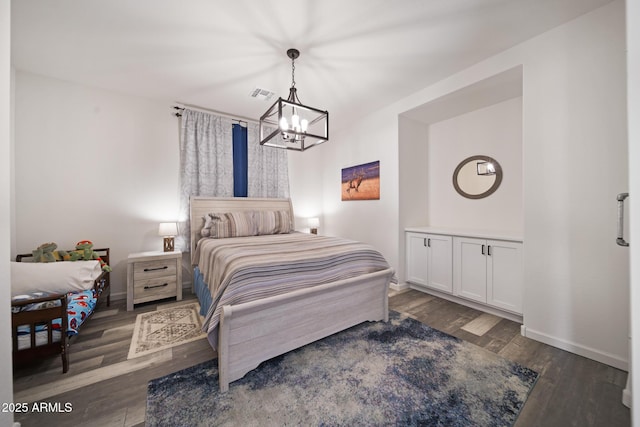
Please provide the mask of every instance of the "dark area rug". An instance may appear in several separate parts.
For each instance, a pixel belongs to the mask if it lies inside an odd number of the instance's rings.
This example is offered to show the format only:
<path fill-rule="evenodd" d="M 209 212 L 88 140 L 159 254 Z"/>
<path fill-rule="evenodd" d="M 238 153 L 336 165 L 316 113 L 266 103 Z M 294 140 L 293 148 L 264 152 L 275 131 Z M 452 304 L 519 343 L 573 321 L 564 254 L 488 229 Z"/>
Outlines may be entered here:
<path fill-rule="evenodd" d="M 146 421 L 148 426 L 211 426 L 215 425 L 244 426 L 286 425 L 349 426 L 395 425 L 400 426 L 512 426 L 538 377 L 536 372 L 509 361 L 481 348 L 431 328 L 417 321 L 392 312 L 389 322 L 367 322 L 265 362 L 241 379 L 231 384 L 229 392 L 219 393 L 217 363 L 213 360 L 151 381 L 148 386 Z"/>

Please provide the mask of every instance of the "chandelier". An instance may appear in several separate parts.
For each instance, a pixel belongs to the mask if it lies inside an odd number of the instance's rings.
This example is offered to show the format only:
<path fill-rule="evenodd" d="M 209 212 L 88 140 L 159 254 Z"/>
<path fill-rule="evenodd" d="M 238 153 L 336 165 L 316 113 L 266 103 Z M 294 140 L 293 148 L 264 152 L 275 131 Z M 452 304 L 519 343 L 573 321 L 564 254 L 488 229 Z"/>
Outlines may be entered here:
<path fill-rule="evenodd" d="M 304 105 L 300 102 L 295 85 L 295 60 L 301 55 L 297 49 L 288 49 L 287 55 L 292 61 L 292 83 L 287 100 L 280 97 L 260 118 L 260 145 L 303 151 L 306 149 L 322 143 L 328 140 L 328 124 L 329 116 L 328 112 Z"/>

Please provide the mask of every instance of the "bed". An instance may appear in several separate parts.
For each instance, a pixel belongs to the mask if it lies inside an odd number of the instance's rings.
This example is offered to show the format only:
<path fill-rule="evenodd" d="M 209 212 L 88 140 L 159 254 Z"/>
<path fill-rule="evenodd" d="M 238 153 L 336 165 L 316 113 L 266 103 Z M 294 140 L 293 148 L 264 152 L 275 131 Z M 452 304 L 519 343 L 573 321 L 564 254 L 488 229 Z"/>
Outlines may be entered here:
<path fill-rule="evenodd" d="M 99 261 L 61 261 L 49 263 L 30 263 L 31 254 L 21 254 L 16 257 L 16 262 L 11 264 L 12 292 L 12 338 L 14 367 L 23 366 L 56 354 L 61 355 L 63 373 L 67 372 L 69 367 L 68 348 L 70 338 L 78 334 L 80 328 L 94 312 L 99 300 L 106 298 L 107 307 L 110 305 L 110 275 L 108 271 L 104 271 Z M 109 262 L 109 248 L 94 250 L 107 265 Z"/>
<path fill-rule="evenodd" d="M 367 245 L 349 240 L 293 232 L 294 216 L 290 199 L 230 198 L 191 197 L 190 230 L 192 264 L 194 268 L 194 291 L 198 296 L 205 317 L 203 329 L 207 332 L 208 340 L 218 355 L 219 385 L 221 391 L 227 391 L 230 383 L 242 377 L 262 362 L 363 322 L 388 320 L 388 287 L 395 274 L 380 253 Z"/>

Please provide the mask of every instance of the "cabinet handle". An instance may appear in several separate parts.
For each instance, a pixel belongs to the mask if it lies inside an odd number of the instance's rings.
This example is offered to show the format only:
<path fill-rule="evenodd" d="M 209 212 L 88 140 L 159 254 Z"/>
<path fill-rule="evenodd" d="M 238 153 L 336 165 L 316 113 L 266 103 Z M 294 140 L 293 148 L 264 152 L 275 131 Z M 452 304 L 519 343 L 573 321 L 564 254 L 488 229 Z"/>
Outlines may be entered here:
<path fill-rule="evenodd" d="M 487 255 L 491 256 L 491 247 L 489 244 L 487 247 Z"/>
<path fill-rule="evenodd" d="M 481 248 L 481 251 L 482 255 L 485 255 L 485 245 L 483 244 Z"/>
<path fill-rule="evenodd" d="M 168 266 L 164 266 L 162 267 L 150 268 L 146 268 L 143 270 L 144 272 L 155 271 L 168 269 Z"/>
<path fill-rule="evenodd" d="M 617 237 L 616 242 L 618 245 L 627 247 L 630 244 L 623 238 L 624 216 L 624 200 L 630 195 L 627 193 L 621 193 L 617 195 L 618 207 Z"/>
<path fill-rule="evenodd" d="M 168 283 L 163 283 L 165 284 L 150 286 L 144 286 L 144 289 L 147 290 L 155 288 L 159 288 L 168 286 Z"/>
<path fill-rule="evenodd" d="M 427 241 L 427 246 L 430 247 L 430 240 L 432 239 L 428 238 Z"/>
<path fill-rule="evenodd" d="M 423 240 L 423 244 L 426 248 L 427 246 L 427 238 L 424 238 Z"/>

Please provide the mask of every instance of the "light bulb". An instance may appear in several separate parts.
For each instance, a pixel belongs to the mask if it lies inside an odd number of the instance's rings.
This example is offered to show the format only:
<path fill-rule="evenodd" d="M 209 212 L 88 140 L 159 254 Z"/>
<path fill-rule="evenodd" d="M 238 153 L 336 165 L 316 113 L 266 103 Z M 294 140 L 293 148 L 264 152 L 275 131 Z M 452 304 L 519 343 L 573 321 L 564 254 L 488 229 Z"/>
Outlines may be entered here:
<path fill-rule="evenodd" d="M 299 117 L 297 114 L 293 114 L 291 118 L 292 124 L 292 128 L 297 129 L 298 129 L 300 125 Z"/>
<path fill-rule="evenodd" d="M 288 123 L 286 117 L 282 116 L 280 120 L 280 126 L 281 130 L 285 131 L 288 130 Z"/>
<path fill-rule="evenodd" d="M 308 128 L 308 120 L 304 119 L 302 119 L 301 122 L 301 128 L 302 132 L 306 132 Z"/>

